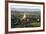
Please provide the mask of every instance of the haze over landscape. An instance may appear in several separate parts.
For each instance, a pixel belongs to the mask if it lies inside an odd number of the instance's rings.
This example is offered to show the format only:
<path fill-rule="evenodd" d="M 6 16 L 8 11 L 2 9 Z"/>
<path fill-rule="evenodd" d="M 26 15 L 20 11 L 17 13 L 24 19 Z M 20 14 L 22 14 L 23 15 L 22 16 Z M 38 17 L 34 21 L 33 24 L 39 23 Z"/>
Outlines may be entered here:
<path fill-rule="evenodd" d="M 25 27 L 40 27 L 40 6 L 36 6 L 32 5 L 33 6 L 29 5 L 31 6 L 27 5 L 21 5 L 23 4 L 19 5 L 20 4 L 16 5 L 11 5 L 11 22 L 12 20 L 11 24 L 12 28 L 16 28 Z"/>
<path fill-rule="evenodd" d="M 24 6 L 16 5 L 12 5 L 11 8 L 12 15 L 13 13 L 16 14 L 24 14 L 24 13 L 28 14 L 32 14 L 39 15 L 40 13 L 40 7 L 38 6 Z"/>

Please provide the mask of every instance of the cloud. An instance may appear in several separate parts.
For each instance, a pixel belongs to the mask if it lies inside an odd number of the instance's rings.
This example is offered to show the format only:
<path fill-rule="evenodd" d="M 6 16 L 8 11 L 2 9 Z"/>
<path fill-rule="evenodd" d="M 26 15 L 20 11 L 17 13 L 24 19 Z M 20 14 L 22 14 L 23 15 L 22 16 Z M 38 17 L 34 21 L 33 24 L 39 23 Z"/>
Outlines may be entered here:
<path fill-rule="evenodd" d="M 12 5 L 11 8 L 12 11 L 23 12 L 35 12 L 40 11 L 40 7 L 38 6 L 17 6 L 19 5 L 15 6 Z"/>

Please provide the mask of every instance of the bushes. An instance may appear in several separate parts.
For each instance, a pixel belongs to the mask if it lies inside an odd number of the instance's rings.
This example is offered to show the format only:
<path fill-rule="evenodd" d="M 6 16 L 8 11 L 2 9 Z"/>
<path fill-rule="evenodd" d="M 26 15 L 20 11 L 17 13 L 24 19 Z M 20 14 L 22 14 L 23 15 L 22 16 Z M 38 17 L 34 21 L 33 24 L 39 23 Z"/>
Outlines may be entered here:
<path fill-rule="evenodd" d="M 26 19 L 29 19 L 30 21 L 29 22 L 25 21 L 26 23 L 23 23 L 24 21 L 21 22 L 20 18 L 22 18 L 23 15 L 16 15 L 16 16 L 13 16 L 13 18 L 11 18 L 11 26 L 13 28 L 15 27 L 15 28 L 19 28 L 19 27 L 39 27 L 40 26 L 40 16 L 39 15 L 27 15 L 27 18 Z M 36 20 L 39 19 L 39 21 Z M 23 23 L 23 24 L 22 23 Z"/>

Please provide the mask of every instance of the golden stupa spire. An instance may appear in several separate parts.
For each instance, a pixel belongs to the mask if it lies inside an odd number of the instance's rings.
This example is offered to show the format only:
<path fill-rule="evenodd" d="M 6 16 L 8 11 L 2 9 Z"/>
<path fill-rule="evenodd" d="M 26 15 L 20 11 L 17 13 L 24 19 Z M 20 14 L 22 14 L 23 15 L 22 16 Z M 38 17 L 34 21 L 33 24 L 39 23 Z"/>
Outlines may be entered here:
<path fill-rule="evenodd" d="M 26 18 L 26 14 L 24 13 L 23 19 Z"/>

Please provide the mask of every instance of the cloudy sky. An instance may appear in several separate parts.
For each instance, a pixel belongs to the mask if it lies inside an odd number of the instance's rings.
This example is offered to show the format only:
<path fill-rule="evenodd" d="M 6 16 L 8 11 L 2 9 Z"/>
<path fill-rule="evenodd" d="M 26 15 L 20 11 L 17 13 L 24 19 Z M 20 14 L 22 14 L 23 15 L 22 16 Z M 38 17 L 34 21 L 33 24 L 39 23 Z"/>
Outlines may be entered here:
<path fill-rule="evenodd" d="M 23 12 L 40 12 L 40 6 L 31 6 L 19 5 L 11 5 L 11 9 L 12 11 Z"/>

